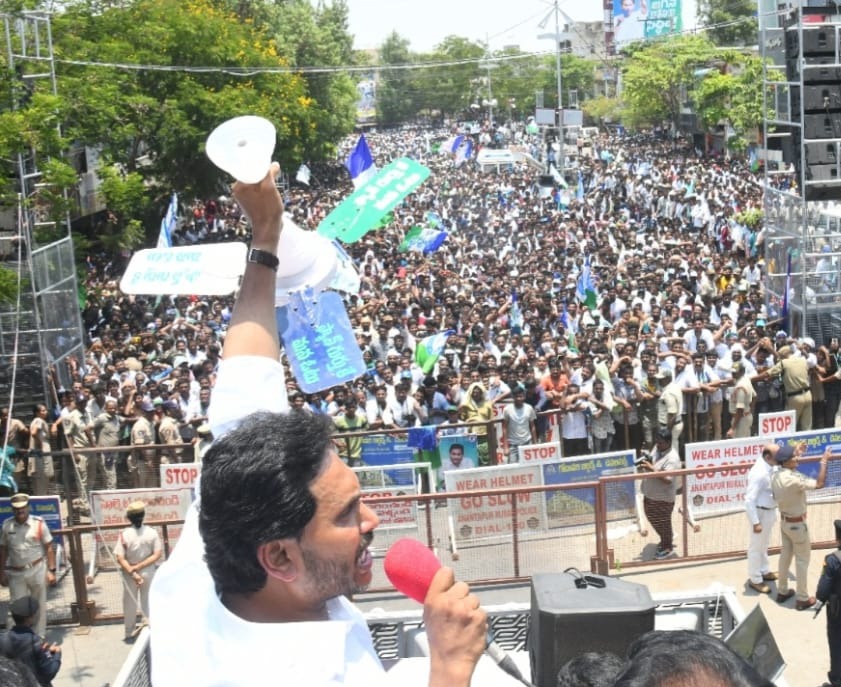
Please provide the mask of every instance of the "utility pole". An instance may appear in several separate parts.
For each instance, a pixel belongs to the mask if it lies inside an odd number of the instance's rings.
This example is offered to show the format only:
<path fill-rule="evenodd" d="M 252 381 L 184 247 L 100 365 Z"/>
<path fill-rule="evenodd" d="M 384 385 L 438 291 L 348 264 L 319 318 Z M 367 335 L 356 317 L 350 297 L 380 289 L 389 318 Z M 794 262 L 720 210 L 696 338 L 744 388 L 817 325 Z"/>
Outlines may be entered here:
<path fill-rule="evenodd" d="M 560 136 L 558 162 L 558 169 L 562 178 L 564 177 L 565 157 L 564 113 L 562 99 L 562 85 L 560 27 L 560 15 L 559 0 L 554 0 L 555 28 L 556 64 L 557 92 L 559 131 Z"/>
<path fill-rule="evenodd" d="M 562 13 L 559 6 L 559 0 L 554 0 L 553 8 L 555 23 L 555 29 L 554 34 L 542 34 L 538 35 L 538 39 L 550 39 L 554 40 L 556 55 L 556 64 L 557 96 L 559 140 L 559 154 L 557 160 L 557 166 L 559 172 L 563 178 L 565 162 L 564 119 L 562 96 L 561 44 L 560 17 Z M 549 18 L 548 14 L 539 25 L 540 28 L 544 28 Z"/>

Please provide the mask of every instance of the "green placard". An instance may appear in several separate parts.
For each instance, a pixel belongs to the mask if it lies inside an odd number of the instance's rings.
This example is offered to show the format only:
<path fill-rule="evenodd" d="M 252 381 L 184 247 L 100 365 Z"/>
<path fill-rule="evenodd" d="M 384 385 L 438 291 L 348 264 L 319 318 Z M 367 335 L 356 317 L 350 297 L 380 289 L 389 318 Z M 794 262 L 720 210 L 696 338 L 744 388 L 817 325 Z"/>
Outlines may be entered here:
<path fill-rule="evenodd" d="M 332 239 L 337 238 L 347 244 L 354 243 L 364 236 L 368 231 L 377 227 L 383 217 L 394 209 L 398 203 L 419 186 L 431 174 L 429 169 L 409 158 L 399 158 L 386 166 L 369 181 L 343 201 L 319 224 L 318 233 Z"/>

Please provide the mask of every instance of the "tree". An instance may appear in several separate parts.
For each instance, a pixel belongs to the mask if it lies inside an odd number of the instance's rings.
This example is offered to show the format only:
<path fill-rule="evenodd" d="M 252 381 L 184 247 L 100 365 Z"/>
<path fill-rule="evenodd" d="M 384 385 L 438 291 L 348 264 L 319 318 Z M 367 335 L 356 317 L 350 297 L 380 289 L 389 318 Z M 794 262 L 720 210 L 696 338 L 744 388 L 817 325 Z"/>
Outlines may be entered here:
<path fill-rule="evenodd" d="M 714 44 L 720 46 L 734 46 L 755 45 L 757 40 L 758 26 L 756 15 L 756 2 L 752 0 L 701 0 L 698 5 L 698 16 L 701 24 L 707 26 L 707 34 Z"/>
<path fill-rule="evenodd" d="M 695 71 L 699 68 L 705 66 L 715 57 L 715 48 L 709 40 L 699 35 L 684 35 L 650 42 L 635 44 L 630 48 L 623 65 L 623 88 L 622 97 L 625 107 L 623 119 L 632 125 L 649 125 L 666 121 L 678 125 L 684 94 L 693 87 L 696 78 Z"/>
<path fill-rule="evenodd" d="M 464 64 L 453 64 L 417 70 L 414 79 L 417 86 L 417 97 L 424 110 L 438 110 L 447 115 L 457 115 L 467 110 L 474 98 L 476 88 L 472 87 L 480 72 L 485 75 L 478 62 L 485 53 L 485 48 L 479 44 L 458 36 L 447 36 L 435 49 L 432 54 L 422 58 L 431 62 L 444 63 L 464 61 Z"/>
<path fill-rule="evenodd" d="M 134 65 L 160 65 L 160 69 L 148 69 L 77 66 L 64 66 L 59 76 L 59 91 L 73 96 L 68 99 L 68 133 L 77 140 L 100 145 L 105 163 L 121 162 L 128 172 L 139 171 L 150 185 L 152 194 L 179 189 L 201 196 L 218 191 L 220 175 L 204 154 L 203 146 L 208 133 L 224 119 L 247 113 L 265 116 L 273 122 L 278 132 L 275 156 L 289 164 L 303 159 L 304 151 L 318 144 L 317 118 L 303 78 L 291 72 L 259 72 L 260 68 L 280 70 L 288 67 L 275 41 L 250 23 L 240 23 L 231 12 L 219 9 L 208 0 L 138 0 L 95 13 L 85 4 L 73 4 L 55 18 L 56 53 L 61 59 Z M 230 73 L 237 65 L 255 70 L 241 75 Z M 143 155 L 148 164 L 140 168 L 137 160 Z"/>
<path fill-rule="evenodd" d="M 702 122 L 708 127 L 713 127 L 721 123 L 728 123 L 736 133 L 728 139 L 728 146 L 732 149 L 739 151 L 745 150 L 747 146 L 746 134 L 760 127 L 763 121 L 762 102 L 762 61 L 758 57 L 742 55 L 733 51 L 728 51 L 723 54 L 720 68 L 712 70 L 702 77 L 692 94 L 695 108 Z"/>
<path fill-rule="evenodd" d="M 617 98 L 602 96 L 586 100 L 582 104 L 582 108 L 587 118 L 599 124 L 617 121 L 621 118 L 621 101 Z"/>
<path fill-rule="evenodd" d="M 418 111 L 418 100 L 416 96 L 416 84 L 411 70 L 393 68 L 398 65 L 406 65 L 413 61 L 409 48 L 409 41 L 393 31 L 386 39 L 380 49 L 381 72 L 377 97 L 378 120 L 384 124 L 392 124 L 406 121 L 414 116 Z"/>
<path fill-rule="evenodd" d="M 300 67 L 316 66 L 328 69 L 332 67 L 335 71 L 303 72 L 308 95 L 312 102 L 312 114 L 318 135 L 306 152 L 308 159 L 323 159 L 335 152 L 335 143 L 354 128 L 356 114 L 357 92 L 354 77 L 338 68 L 356 63 L 348 24 L 348 8 L 345 0 L 335 0 L 330 4 L 319 3 L 316 8 L 307 0 L 284 0 L 275 5 L 276 11 L 267 19 L 268 29 L 273 32 L 280 54 L 288 59 L 290 65 Z"/>

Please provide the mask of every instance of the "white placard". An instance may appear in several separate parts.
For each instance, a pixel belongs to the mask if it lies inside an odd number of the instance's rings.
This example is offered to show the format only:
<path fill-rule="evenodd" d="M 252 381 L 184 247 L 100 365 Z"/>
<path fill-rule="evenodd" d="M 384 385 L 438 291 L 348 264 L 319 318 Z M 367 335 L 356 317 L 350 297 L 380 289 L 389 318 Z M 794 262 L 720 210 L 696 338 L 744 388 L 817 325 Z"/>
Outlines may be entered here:
<path fill-rule="evenodd" d="M 763 437 L 775 436 L 782 434 L 792 434 L 796 432 L 796 413 L 793 409 L 770 413 L 763 413 L 759 414 L 758 423 L 758 436 Z"/>
<path fill-rule="evenodd" d="M 195 490 L 196 484 L 201 471 L 201 463 L 174 463 L 160 465 L 160 483 L 163 488 L 177 488 L 184 487 Z"/>
<path fill-rule="evenodd" d="M 228 243 L 141 250 L 134 254 L 120 283 L 120 288 L 125 294 L 164 295 L 194 294 L 199 295 L 227 295 L 235 291 L 244 272 L 247 248 L 243 242 Z"/>

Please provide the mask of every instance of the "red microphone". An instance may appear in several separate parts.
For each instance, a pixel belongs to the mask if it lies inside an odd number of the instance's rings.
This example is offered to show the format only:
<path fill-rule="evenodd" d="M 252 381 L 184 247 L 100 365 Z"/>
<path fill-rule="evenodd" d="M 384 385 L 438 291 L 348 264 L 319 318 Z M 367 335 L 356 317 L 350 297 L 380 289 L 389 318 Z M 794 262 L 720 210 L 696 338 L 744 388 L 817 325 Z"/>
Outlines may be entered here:
<path fill-rule="evenodd" d="M 388 550 L 384 559 L 384 570 L 387 577 L 397 590 L 419 603 L 423 604 L 434 576 L 441 567 L 441 562 L 431 550 L 419 541 L 408 538 L 402 538 L 394 543 Z M 532 686 L 522 675 L 513 660 L 495 642 L 489 630 L 485 652 L 505 672 L 526 685 Z"/>
<path fill-rule="evenodd" d="M 394 543 L 388 550 L 384 559 L 384 570 L 387 577 L 396 589 L 419 603 L 423 604 L 432 580 L 434 576 L 441 567 L 441 563 L 434 553 L 419 541 L 409 538 L 402 538 Z"/>

